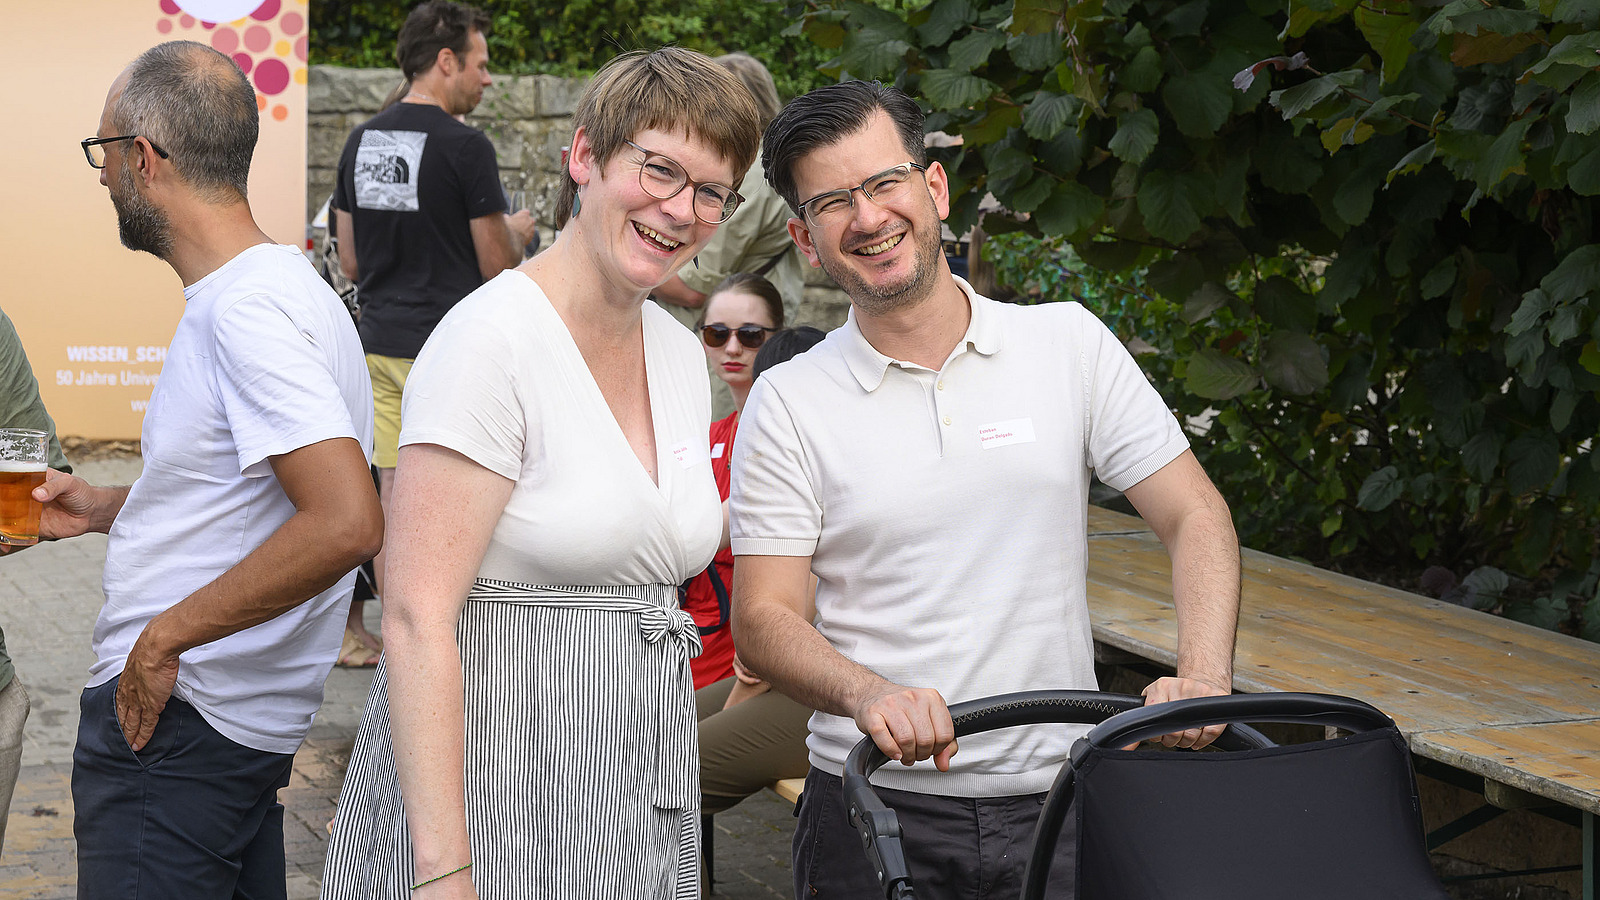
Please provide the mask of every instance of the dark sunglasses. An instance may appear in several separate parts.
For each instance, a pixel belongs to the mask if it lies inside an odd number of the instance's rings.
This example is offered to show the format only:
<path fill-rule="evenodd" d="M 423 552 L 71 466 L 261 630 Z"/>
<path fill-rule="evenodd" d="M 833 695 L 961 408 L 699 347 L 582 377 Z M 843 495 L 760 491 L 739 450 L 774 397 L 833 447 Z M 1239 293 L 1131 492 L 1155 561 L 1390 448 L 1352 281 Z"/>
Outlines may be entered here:
<path fill-rule="evenodd" d="M 723 346 L 728 340 L 730 336 L 736 334 L 739 342 L 743 348 L 752 350 L 757 349 L 763 344 L 769 332 L 775 332 L 779 329 L 750 324 L 741 325 L 735 329 L 722 324 L 709 324 L 701 327 L 700 332 L 706 345 L 714 348 Z"/>

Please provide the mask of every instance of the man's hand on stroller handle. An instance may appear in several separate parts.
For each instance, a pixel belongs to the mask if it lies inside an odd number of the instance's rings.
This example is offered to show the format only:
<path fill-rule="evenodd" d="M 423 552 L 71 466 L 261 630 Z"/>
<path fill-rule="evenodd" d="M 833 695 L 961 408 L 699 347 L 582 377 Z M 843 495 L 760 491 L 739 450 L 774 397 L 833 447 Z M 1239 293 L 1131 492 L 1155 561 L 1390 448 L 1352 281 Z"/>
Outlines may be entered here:
<path fill-rule="evenodd" d="M 931 757 L 939 771 L 949 771 L 950 758 L 958 751 L 954 725 L 944 698 L 935 689 L 905 687 L 884 681 L 885 689 L 872 693 L 857 704 L 854 716 L 858 728 L 870 737 L 885 755 L 907 766 Z"/>
<path fill-rule="evenodd" d="M 1232 692 L 1227 689 L 1197 679 L 1182 677 L 1162 677 L 1153 682 L 1142 691 L 1147 706 L 1182 699 L 1212 696 L 1225 696 Z M 1200 749 L 1215 741 L 1225 729 L 1225 725 L 1219 724 L 1198 728 L 1194 728 L 1160 737 L 1160 744 L 1169 748 Z"/>

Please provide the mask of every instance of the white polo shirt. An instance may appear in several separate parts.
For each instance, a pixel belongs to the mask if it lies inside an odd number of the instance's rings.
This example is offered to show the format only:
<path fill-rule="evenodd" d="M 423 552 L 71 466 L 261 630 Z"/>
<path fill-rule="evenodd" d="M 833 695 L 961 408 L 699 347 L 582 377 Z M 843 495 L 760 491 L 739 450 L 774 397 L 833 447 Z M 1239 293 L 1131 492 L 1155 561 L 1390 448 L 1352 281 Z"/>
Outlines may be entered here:
<path fill-rule="evenodd" d="M 973 309 L 968 332 L 938 372 L 883 356 L 864 339 L 853 315 L 816 348 L 766 372 L 754 387 L 741 419 L 732 472 L 731 541 L 735 555 L 811 556 L 817 578 L 817 628 L 839 652 L 898 684 L 936 688 L 951 703 L 1012 691 L 1096 688 L 1086 593 L 1087 497 L 1091 471 L 1114 488 L 1128 489 L 1176 458 L 1189 447 L 1177 421 L 1116 337 L 1077 302 L 1015 307 L 982 297 L 957 278 Z M 912 768 L 886 766 L 874 780 L 887 787 L 951 796 L 1004 796 L 1047 791 L 1081 726 L 1015 728 L 964 738 L 947 775 L 925 761 Z M 812 765 L 840 775 L 845 755 L 863 736 L 850 719 L 816 713 L 808 742 Z"/>

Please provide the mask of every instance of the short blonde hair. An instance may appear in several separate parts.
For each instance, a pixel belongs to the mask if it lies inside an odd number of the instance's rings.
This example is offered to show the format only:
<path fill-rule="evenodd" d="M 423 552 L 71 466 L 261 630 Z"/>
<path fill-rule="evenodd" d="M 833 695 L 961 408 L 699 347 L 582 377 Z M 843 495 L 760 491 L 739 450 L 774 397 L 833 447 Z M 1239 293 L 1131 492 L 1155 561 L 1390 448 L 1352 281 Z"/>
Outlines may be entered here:
<path fill-rule="evenodd" d="M 761 132 L 760 118 L 753 99 L 734 76 L 700 52 L 668 46 L 654 51 L 631 51 L 612 60 L 592 78 L 573 115 L 573 128 L 583 127 L 598 166 L 603 166 L 632 138 L 644 130 L 683 130 L 705 142 L 731 164 L 739 183 L 757 156 Z M 578 191 L 569 170 L 563 173 L 563 185 L 557 208 L 557 229 L 565 226 Z"/>

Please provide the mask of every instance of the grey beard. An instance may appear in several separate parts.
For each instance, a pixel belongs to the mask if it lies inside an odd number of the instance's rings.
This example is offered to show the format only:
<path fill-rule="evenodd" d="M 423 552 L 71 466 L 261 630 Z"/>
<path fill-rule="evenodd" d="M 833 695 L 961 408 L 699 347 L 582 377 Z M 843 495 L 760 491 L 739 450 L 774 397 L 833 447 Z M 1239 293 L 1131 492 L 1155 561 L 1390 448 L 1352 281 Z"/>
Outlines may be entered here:
<path fill-rule="evenodd" d="M 117 192 L 112 192 L 111 196 L 118 218 L 119 239 L 124 246 L 133 251 L 146 252 L 164 260 L 170 257 L 173 242 L 168 217 L 157 206 L 130 189 L 124 197 L 119 197 Z M 124 165 L 118 187 L 127 187 L 132 177 Z"/>

